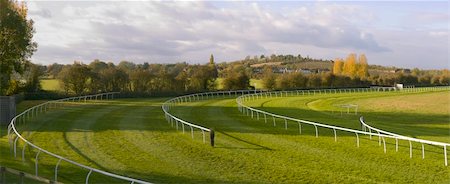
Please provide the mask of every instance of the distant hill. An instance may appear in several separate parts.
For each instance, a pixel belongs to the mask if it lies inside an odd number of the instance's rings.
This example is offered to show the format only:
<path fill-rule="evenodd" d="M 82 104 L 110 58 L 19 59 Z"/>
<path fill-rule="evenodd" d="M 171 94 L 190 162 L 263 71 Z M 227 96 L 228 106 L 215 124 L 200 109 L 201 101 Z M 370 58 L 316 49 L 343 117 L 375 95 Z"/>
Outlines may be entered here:
<path fill-rule="evenodd" d="M 249 56 L 242 60 L 227 62 L 226 65 L 238 64 L 242 64 L 252 68 L 261 68 L 265 66 L 270 66 L 274 68 L 280 68 L 294 70 L 302 69 L 311 70 L 315 69 L 324 70 L 331 70 L 333 65 L 333 60 L 327 60 L 311 58 L 309 56 L 305 57 L 298 55 L 297 56 L 291 55 L 272 55 L 267 57 L 263 55 L 259 56 L 255 56 L 252 58 Z"/>
<path fill-rule="evenodd" d="M 296 56 L 292 55 L 272 55 L 267 57 L 263 55 L 259 56 L 255 56 L 252 58 L 249 56 L 242 60 L 233 61 L 219 64 L 219 68 L 226 68 L 227 65 L 242 64 L 251 68 L 254 73 L 260 73 L 263 67 L 268 66 L 272 67 L 276 71 L 301 71 L 299 70 L 307 71 L 311 71 L 311 73 L 327 71 L 332 71 L 333 66 L 334 62 L 333 60 L 320 59 L 307 57 L 303 57 L 300 54 Z M 405 73 L 407 74 L 413 71 L 410 69 L 391 66 L 371 65 L 369 63 L 369 73 L 372 75 L 392 75 L 396 73 Z"/>

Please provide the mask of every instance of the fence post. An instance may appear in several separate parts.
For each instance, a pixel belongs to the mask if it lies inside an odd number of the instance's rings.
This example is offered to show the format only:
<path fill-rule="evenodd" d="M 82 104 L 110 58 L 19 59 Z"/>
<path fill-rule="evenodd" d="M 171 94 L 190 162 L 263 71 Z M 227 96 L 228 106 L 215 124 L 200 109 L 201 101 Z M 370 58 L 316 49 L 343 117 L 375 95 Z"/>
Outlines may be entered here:
<path fill-rule="evenodd" d="M 287 123 L 287 119 L 283 119 L 285 120 L 285 129 L 286 131 L 288 127 L 286 126 L 288 126 Z"/>
<path fill-rule="evenodd" d="M 445 166 L 448 166 L 447 153 L 446 145 L 444 145 L 444 160 Z"/>
<path fill-rule="evenodd" d="M 37 177 L 38 175 L 38 157 L 40 153 L 40 150 L 38 150 L 38 151 L 35 158 L 35 173 Z"/>
<path fill-rule="evenodd" d="M 316 125 L 314 125 L 316 134 L 316 139 L 318 136 L 318 129 Z"/>
<path fill-rule="evenodd" d="M 359 143 L 359 137 L 358 133 L 355 133 L 357 138 L 357 145 L 358 149 L 360 144 Z"/>
<path fill-rule="evenodd" d="M 301 124 L 302 123 L 298 122 L 299 126 L 299 134 L 301 134 L 302 133 L 302 129 Z"/>
<path fill-rule="evenodd" d="M 337 130 L 333 129 L 334 133 L 335 142 L 337 142 L 337 138 L 336 131 Z"/>
<path fill-rule="evenodd" d="M 379 142 L 379 146 L 381 146 L 381 135 L 379 131 L 377 132 L 378 134 Z"/>
<path fill-rule="evenodd" d="M 412 158 L 412 144 L 410 140 L 409 139 L 410 151 L 410 158 Z"/>
<path fill-rule="evenodd" d="M 22 150 L 22 161 L 25 162 L 25 149 L 28 143 L 25 142 Z"/>
<path fill-rule="evenodd" d="M 182 131 L 184 135 L 185 132 L 184 123 L 180 124 L 182 125 Z"/>
<path fill-rule="evenodd" d="M 92 170 L 91 168 L 88 174 L 87 174 L 85 183 L 88 184 L 89 182 L 89 178 L 92 172 Z"/>
<path fill-rule="evenodd" d="M 23 172 L 19 172 L 19 183 L 21 184 L 25 183 L 24 182 L 25 173 Z"/>
<path fill-rule="evenodd" d="M 57 183 L 57 179 L 58 169 L 60 163 L 62 159 L 60 158 L 57 163 L 55 167 L 55 175 L 54 179 L 55 183 Z"/>
<path fill-rule="evenodd" d="M 6 182 L 6 168 L 2 166 L 1 168 L 0 166 L 0 182 L 1 184 L 5 184 Z"/>
<path fill-rule="evenodd" d="M 397 137 L 395 138 L 396 142 L 396 152 L 398 152 L 398 138 Z"/>
<path fill-rule="evenodd" d="M 17 135 L 14 141 L 14 156 L 16 159 L 16 151 L 17 147 L 16 149 L 17 145 L 17 142 L 19 138 Z"/>
<path fill-rule="evenodd" d="M 422 142 L 422 159 L 426 158 L 425 157 L 425 155 L 424 144 Z"/>
<path fill-rule="evenodd" d="M 205 143 L 206 142 L 205 138 L 205 134 L 203 129 L 202 129 L 203 143 Z"/>

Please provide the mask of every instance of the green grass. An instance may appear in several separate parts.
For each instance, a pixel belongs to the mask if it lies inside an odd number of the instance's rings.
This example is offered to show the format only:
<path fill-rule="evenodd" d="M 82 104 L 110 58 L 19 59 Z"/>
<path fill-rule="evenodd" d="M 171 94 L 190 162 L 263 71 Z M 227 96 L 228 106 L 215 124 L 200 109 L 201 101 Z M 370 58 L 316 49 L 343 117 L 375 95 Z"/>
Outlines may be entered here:
<path fill-rule="evenodd" d="M 450 182 L 450 168 L 443 165 L 442 148 L 426 147 L 426 158 L 422 160 L 420 145 L 414 145 L 414 157 L 410 159 L 406 142 L 400 142 L 400 152 L 395 152 L 393 140 L 387 140 L 387 154 L 378 144 L 377 139 L 361 136 L 361 146 L 357 149 L 355 135 L 338 131 L 338 141 L 334 142 L 333 131 L 319 128 L 319 138 L 315 137 L 313 127 L 304 125 L 302 135 L 298 131 L 298 125 L 289 121 L 288 130 L 284 130 L 284 121 L 277 119 L 277 126 L 273 126 L 271 120 L 266 124 L 261 116 L 260 121 L 240 114 L 236 106 L 234 98 L 208 100 L 183 104 L 173 109 L 174 114 L 182 118 L 216 130 L 216 148 L 202 143 L 201 132 L 196 131 L 192 141 L 188 127 L 183 135 L 181 125 L 178 132 L 166 122 L 160 106 L 165 99 L 157 99 L 126 99 L 77 105 L 73 105 L 61 110 L 54 110 L 31 120 L 24 126 L 19 127 L 32 142 L 53 152 L 93 167 L 157 183 L 446 183 Z M 401 134 L 441 141 L 449 142 L 449 130 L 448 109 L 449 102 L 445 100 L 438 101 L 434 99 L 448 99 L 448 92 L 431 92 L 416 94 L 390 93 L 374 93 L 322 95 L 303 97 L 271 98 L 257 100 L 247 104 L 275 113 L 356 129 L 360 128 L 357 115 L 341 115 L 331 111 L 336 110 L 333 104 L 351 103 L 360 105 L 360 112 L 371 125 Z M 0 142 L 0 164 L 23 170 L 34 174 L 34 158 L 36 150 L 26 149 L 26 162 L 11 157 L 6 137 L 3 132 Z M 62 161 L 60 168 L 59 181 L 67 183 L 82 183 L 88 172 Z M 39 158 L 39 174 L 52 179 L 56 159 L 43 154 Z M 98 174 L 92 174 L 90 181 L 97 183 L 113 183 L 122 181 L 103 177 Z M 404 102 L 417 107 L 405 110 Z M 428 99 L 432 99 L 432 105 L 422 106 Z M 390 102 L 399 102 L 399 105 L 385 105 Z"/>
<path fill-rule="evenodd" d="M 264 86 L 261 79 L 250 79 L 250 86 L 253 86 L 257 88 L 255 89 L 264 89 Z M 221 90 L 223 89 L 223 85 L 222 83 L 224 79 L 222 78 L 218 78 L 217 77 L 216 82 L 217 89 Z M 256 87 L 255 85 L 256 83 Z"/>
<path fill-rule="evenodd" d="M 48 91 L 61 91 L 63 90 L 61 86 L 60 85 L 60 80 L 56 79 L 41 79 L 40 82 L 42 89 Z"/>

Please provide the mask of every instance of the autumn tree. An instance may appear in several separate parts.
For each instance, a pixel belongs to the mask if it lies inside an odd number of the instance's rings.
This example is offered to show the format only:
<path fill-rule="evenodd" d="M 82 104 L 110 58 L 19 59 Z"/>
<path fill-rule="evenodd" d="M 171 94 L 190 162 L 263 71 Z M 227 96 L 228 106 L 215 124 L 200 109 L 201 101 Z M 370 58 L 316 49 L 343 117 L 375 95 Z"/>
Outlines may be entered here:
<path fill-rule="evenodd" d="M 349 54 L 343 66 L 343 74 L 348 76 L 355 79 L 357 70 L 356 58 L 356 54 L 352 53 L 350 54 Z"/>
<path fill-rule="evenodd" d="M 367 59 L 365 55 L 366 54 L 361 54 L 359 57 L 359 61 L 357 71 L 357 76 L 362 79 L 363 79 L 369 76 L 368 69 L 368 64 Z"/>
<path fill-rule="evenodd" d="M 342 73 L 344 62 L 342 59 L 338 58 L 336 59 L 335 59 L 333 67 L 333 74 L 337 75 L 341 75 Z"/>
<path fill-rule="evenodd" d="M 24 3 L 17 3 L 16 1 L 8 0 L 0 0 L 0 95 L 5 95 L 7 92 L 10 85 L 11 75 L 15 72 L 22 73 L 24 63 L 31 57 L 37 46 L 37 44 L 32 41 L 34 30 L 33 25 L 33 21 L 27 19 L 27 8 Z"/>

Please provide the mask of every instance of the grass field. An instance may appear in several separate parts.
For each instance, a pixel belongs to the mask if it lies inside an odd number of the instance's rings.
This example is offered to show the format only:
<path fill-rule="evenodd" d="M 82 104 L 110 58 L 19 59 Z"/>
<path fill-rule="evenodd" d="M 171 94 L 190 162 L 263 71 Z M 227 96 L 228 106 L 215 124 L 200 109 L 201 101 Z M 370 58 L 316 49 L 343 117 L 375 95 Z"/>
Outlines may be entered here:
<path fill-rule="evenodd" d="M 48 91 L 61 91 L 63 90 L 61 86 L 60 85 L 60 80 L 56 79 L 41 79 L 40 82 L 42 89 Z"/>
<path fill-rule="evenodd" d="M 257 89 L 264 89 L 263 81 L 260 79 L 250 79 L 250 86 L 254 86 Z M 223 79 L 224 78 L 217 78 L 216 83 L 217 89 L 221 90 L 222 88 L 223 90 L 223 83 L 222 85 Z"/>
<path fill-rule="evenodd" d="M 319 129 L 319 138 L 315 137 L 314 128 L 305 125 L 300 136 L 296 124 L 289 122 L 288 130 L 284 129 L 283 120 L 277 120 L 277 126 L 244 116 L 237 110 L 234 98 L 208 100 L 183 104 L 173 109 L 173 114 L 187 120 L 216 129 L 216 148 L 202 143 L 201 133 L 196 130 L 193 141 L 188 133 L 184 134 L 168 124 L 165 120 L 160 106 L 165 98 L 154 99 L 123 99 L 79 105 L 74 105 L 64 109 L 51 111 L 28 122 L 27 126 L 19 127 L 32 142 L 51 151 L 90 166 L 132 177 L 158 183 L 450 183 L 450 168 L 444 166 L 442 148 L 427 147 L 426 158 L 422 160 L 420 145 L 414 145 L 413 159 L 409 158 L 407 143 L 400 142 L 400 152 L 395 152 L 393 140 L 387 140 L 388 146 L 386 155 L 378 144 L 377 139 L 371 140 L 367 137 L 361 136 L 360 148 L 356 147 L 356 139 L 354 135 L 338 131 L 338 141 L 334 142 L 333 132 L 326 129 Z M 254 107 L 283 115 L 351 128 L 359 129 L 358 115 L 342 115 L 332 112 L 338 110 L 333 104 L 359 104 L 360 112 L 369 124 L 382 129 L 405 135 L 450 143 L 449 100 L 449 92 L 429 92 L 416 94 L 394 93 L 374 93 L 322 95 L 303 97 L 271 98 L 246 103 Z M 0 164 L 34 173 L 34 162 L 35 150 L 26 149 L 26 162 L 21 162 L 20 157 L 12 159 L 4 131 L 0 140 L 1 155 Z M 88 171 L 79 169 L 62 161 L 60 168 L 59 181 L 67 183 L 82 183 Z M 42 154 L 39 158 L 39 174 L 49 178 L 53 177 L 54 166 L 57 160 Z M 122 181 L 104 177 L 94 173 L 89 180 L 98 183 L 113 183 Z"/>

